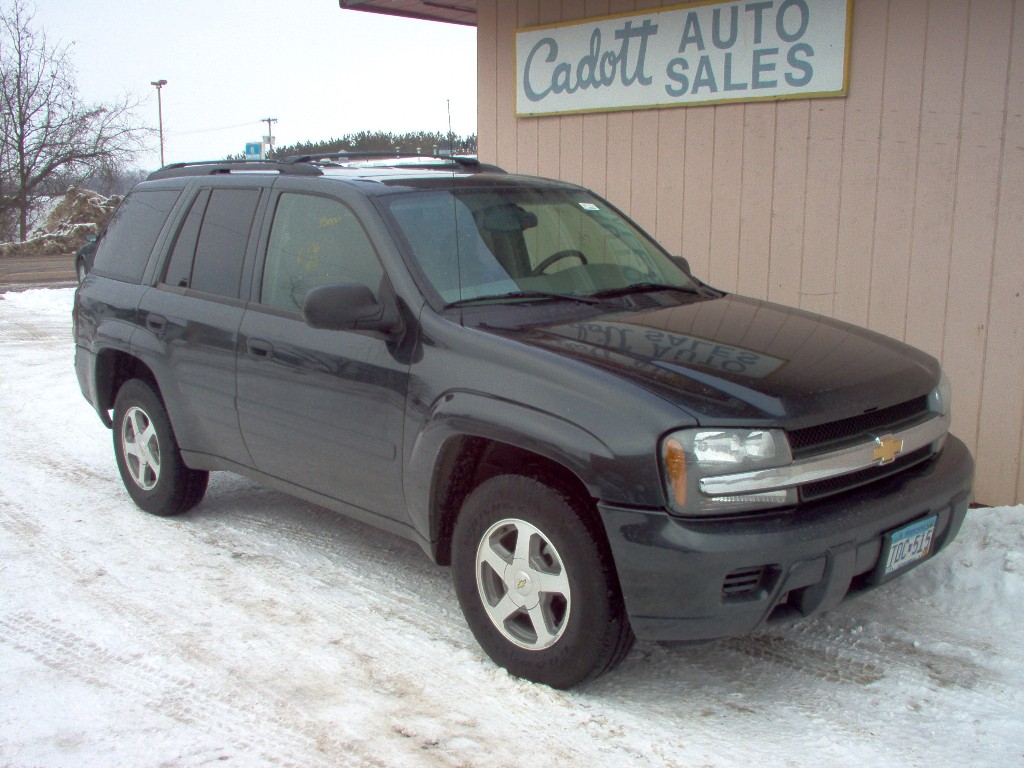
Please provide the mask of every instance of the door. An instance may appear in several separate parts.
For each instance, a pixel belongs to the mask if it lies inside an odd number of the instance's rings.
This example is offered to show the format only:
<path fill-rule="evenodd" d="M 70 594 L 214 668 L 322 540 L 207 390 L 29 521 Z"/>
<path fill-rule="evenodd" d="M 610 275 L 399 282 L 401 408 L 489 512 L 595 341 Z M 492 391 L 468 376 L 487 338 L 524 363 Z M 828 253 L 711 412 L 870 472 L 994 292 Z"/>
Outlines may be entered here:
<path fill-rule="evenodd" d="M 164 272 L 157 286 L 146 293 L 139 308 L 145 334 L 138 334 L 136 344 L 150 347 L 157 359 L 156 370 L 182 449 L 225 459 L 248 467 L 252 463 L 242 441 L 235 405 L 237 332 L 246 306 L 239 295 L 252 226 L 263 194 L 261 189 L 232 187 L 199 190 L 176 232 Z"/>
<path fill-rule="evenodd" d="M 300 311 L 304 294 L 316 286 L 346 282 L 362 283 L 378 294 L 384 274 L 375 250 L 354 212 L 337 198 L 287 191 L 276 194 L 259 287 L 241 322 L 238 355 L 238 410 L 243 437 L 259 471 L 389 518 L 405 519 L 401 480 L 401 442 L 408 367 L 394 356 L 395 344 L 366 333 L 312 329 L 303 322 Z"/>

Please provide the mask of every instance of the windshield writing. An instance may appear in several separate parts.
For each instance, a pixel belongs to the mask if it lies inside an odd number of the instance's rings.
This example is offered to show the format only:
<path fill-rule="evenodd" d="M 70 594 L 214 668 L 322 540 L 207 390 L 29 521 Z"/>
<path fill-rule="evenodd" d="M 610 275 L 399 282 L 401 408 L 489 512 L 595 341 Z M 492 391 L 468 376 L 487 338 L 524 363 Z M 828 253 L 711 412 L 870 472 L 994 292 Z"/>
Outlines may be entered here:
<path fill-rule="evenodd" d="M 590 296 L 628 290 L 630 286 L 653 285 L 692 290 L 696 284 L 654 243 L 632 224 L 598 199 L 578 190 L 534 188 L 418 192 L 395 195 L 386 201 L 417 262 L 445 304 L 454 304 L 485 297 L 513 300 L 539 294 Z"/>

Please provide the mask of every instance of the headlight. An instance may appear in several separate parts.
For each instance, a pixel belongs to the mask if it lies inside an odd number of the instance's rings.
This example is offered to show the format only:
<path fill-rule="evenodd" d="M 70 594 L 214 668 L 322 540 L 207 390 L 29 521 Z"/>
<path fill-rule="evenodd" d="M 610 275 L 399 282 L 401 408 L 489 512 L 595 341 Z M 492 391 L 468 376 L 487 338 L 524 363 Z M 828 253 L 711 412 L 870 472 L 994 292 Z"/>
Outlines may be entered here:
<path fill-rule="evenodd" d="M 767 431 L 744 432 L 716 431 L 702 431 L 694 434 L 692 453 L 697 462 L 708 463 L 740 465 L 749 460 L 772 460 L 776 454 L 776 435 Z"/>
<path fill-rule="evenodd" d="M 944 372 L 942 372 L 938 386 L 930 392 L 928 398 L 928 406 L 929 410 L 938 414 L 944 423 L 947 431 L 951 422 L 951 386 Z M 944 435 L 934 442 L 931 447 L 933 452 L 941 451 L 948 435 Z"/>
<path fill-rule="evenodd" d="M 706 516 L 793 504 L 796 500 L 795 490 L 791 489 L 738 495 L 716 496 L 705 494 L 700 490 L 700 478 L 784 466 L 792 462 L 791 450 L 782 430 L 691 429 L 672 433 L 663 440 L 661 454 L 667 496 L 672 508 L 679 514 Z"/>
<path fill-rule="evenodd" d="M 951 416 L 951 399 L 952 393 L 951 386 L 943 370 L 940 377 L 940 381 L 938 385 L 929 395 L 928 402 L 929 410 L 940 414 L 947 417 Z"/>

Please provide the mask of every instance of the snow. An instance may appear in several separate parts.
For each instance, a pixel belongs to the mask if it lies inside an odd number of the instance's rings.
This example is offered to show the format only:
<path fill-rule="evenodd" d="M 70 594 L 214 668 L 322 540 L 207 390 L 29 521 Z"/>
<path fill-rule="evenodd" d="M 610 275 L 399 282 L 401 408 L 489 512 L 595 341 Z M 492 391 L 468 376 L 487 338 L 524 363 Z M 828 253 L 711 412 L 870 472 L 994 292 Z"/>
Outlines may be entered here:
<path fill-rule="evenodd" d="M 188 515 L 164 520 L 138 511 L 124 492 L 112 457 L 111 436 L 81 396 L 74 372 L 70 320 L 72 289 L 0 293 L 0 766 L 493 766 L 541 764 L 575 766 L 1024 766 L 1024 507 L 972 510 L 956 543 L 908 575 L 825 615 L 787 628 L 691 648 L 639 643 L 618 670 L 577 691 L 561 692 L 513 679 L 486 659 L 463 622 L 446 569 L 433 565 L 410 543 L 227 474 L 214 474 L 205 502 Z"/>
<path fill-rule="evenodd" d="M 120 201 L 119 196 L 105 197 L 98 193 L 72 186 L 63 195 L 45 198 L 35 216 L 26 241 L 20 242 L 0 243 L 0 258 L 7 256 L 33 256 L 70 254 L 86 242 L 89 235 L 96 235 L 105 225 Z"/>

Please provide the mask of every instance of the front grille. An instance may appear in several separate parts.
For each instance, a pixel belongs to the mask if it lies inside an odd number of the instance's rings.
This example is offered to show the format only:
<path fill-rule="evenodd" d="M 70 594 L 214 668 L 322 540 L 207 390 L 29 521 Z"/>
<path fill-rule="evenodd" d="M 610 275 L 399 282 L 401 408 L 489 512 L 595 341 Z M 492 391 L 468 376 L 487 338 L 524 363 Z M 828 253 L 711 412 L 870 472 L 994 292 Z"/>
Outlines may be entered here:
<path fill-rule="evenodd" d="M 798 458 L 838 448 L 844 445 L 873 440 L 876 432 L 895 432 L 919 420 L 929 412 L 927 396 L 841 420 L 795 430 L 787 432 L 794 458 Z"/>
<path fill-rule="evenodd" d="M 873 482 L 902 471 L 928 458 L 931 454 L 931 450 L 928 445 L 909 454 L 899 457 L 891 463 L 883 466 L 874 466 L 852 473 L 806 484 L 800 487 L 801 501 L 809 501 L 849 490 Z"/>
<path fill-rule="evenodd" d="M 773 569 L 766 566 L 758 566 L 738 569 L 728 574 L 725 578 L 722 585 L 722 599 L 726 602 L 733 602 L 759 599 L 770 586 L 773 576 Z"/>

